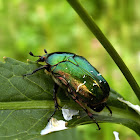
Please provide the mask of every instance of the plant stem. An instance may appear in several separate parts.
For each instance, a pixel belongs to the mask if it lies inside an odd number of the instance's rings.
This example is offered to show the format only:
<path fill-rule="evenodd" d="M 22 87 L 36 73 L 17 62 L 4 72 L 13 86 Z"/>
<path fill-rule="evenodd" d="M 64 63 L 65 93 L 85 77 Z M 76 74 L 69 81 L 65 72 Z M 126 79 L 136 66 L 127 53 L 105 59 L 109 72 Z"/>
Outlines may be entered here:
<path fill-rule="evenodd" d="M 112 58 L 119 68 L 127 80 L 129 84 L 135 93 L 139 100 L 140 100 L 140 88 L 133 76 L 121 58 L 117 52 L 113 47 L 112 45 L 105 36 L 99 28 L 95 23 L 92 18 L 93 17 L 89 16 L 85 9 L 84 9 L 78 0 L 67 0 L 68 2 L 73 8 L 81 18 L 83 21 L 87 26 L 90 30 L 96 37 L 100 42 Z"/>

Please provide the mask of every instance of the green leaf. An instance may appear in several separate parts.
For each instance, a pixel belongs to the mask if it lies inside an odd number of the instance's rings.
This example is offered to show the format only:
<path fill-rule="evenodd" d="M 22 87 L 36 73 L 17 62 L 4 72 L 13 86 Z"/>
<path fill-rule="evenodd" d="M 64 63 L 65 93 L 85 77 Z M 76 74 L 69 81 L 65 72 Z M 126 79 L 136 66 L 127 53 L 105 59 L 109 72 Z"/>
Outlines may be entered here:
<path fill-rule="evenodd" d="M 29 61 L 28 63 L 24 63 L 10 58 L 5 58 L 5 62 L 0 62 L 0 121 L 0 139 L 30 139 L 30 138 L 34 139 L 38 138 L 45 139 L 45 136 L 40 135 L 41 130 L 47 125 L 47 120 L 53 112 L 54 108 L 54 104 L 52 96 L 53 92 L 53 88 L 54 82 L 50 76 L 45 74 L 43 69 L 34 74 L 23 78 L 23 74 L 29 73 L 42 65 Z M 122 124 L 134 130 L 138 134 L 140 135 L 140 122 L 139 115 L 132 109 L 123 103 L 119 102 L 117 98 L 121 96 L 112 89 L 110 95 L 108 102 L 108 104 L 112 110 L 113 114 L 112 117 L 109 113 L 107 109 L 105 109 L 99 113 L 94 113 L 95 119 L 99 122 L 110 122 Z M 78 125 L 83 124 L 94 123 L 80 107 L 74 101 L 69 99 L 66 95 L 63 89 L 59 89 L 58 97 L 60 100 L 60 106 L 66 105 L 73 108 L 80 110 L 79 116 L 74 116 L 73 119 L 68 122 L 68 127 L 74 127 Z M 58 110 L 54 117 L 58 119 L 63 119 L 62 115 L 61 110 Z"/>

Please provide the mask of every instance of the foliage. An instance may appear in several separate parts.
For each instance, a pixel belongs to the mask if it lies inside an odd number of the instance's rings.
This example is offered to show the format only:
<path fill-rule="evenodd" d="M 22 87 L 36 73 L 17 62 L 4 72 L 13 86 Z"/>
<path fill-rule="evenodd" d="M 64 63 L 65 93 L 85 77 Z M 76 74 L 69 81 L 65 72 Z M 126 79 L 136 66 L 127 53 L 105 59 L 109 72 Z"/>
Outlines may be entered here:
<path fill-rule="evenodd" d="M 40 133 L 47 123 L 47 118 L 49 118 L 54 108 L 54 103 L 52 99 L 52 91 L 54 83 L 52 79 L 51 79 L 49 75 L 44 76 L 44 72 L 42 71 L 30 76 L 23 78 L 22 74 L 28 73 L 39 67 L 39 65 L 31 62 L 28 64 L 8 58 L 5 58 L 6 63 L 0 63 L 0 84 L 1 82 L 0 88 L 1 98 L 0 102 L 1 116 L 0 121 L 1 119 L 1 125 L 0 130 L 1 134 L 0 138 L 4 138 L 15 139 L 19 138 L 22 139 L 37 138 L 41 138 Z M 133 110 L 117 100 L 117 98 L 122 97 L 111 89 L 111 94 L 107 104 L 110 105 L 113 112 L 113 116 L 108 116 L 109 113 L 107 109 L 105 109 L 99 114 L 94 112 L 95 119 L 99 122 L 111 122 L 120 123 L 132 129 L 139 134 L 140 120 L 138 119 L 139 115 Z M 60 89 L 58 96 L 61 102 L 59 104 L 62 106 L 66 105 L 70 107 L 74 107 L 80 110 L 79 120 L 76 116 L 69 122 L 67 127 L 74 127 L 81 124 L 94 123 L 78 106 L 75 106 L 76 102 L 71 102 L 65 95 L 64 91 Z M 56 115 L 57 119 L 63 119 L 63 118 L 60 110 Z"/>
<path fill-rule="evenodd" d="M 1 20 L 0 33 L 0 53 L 1 59 L 5 55 L 25 62 L 28 57 L 28 52 L 32 51 L 37 54 L 41 55 L 45 47 L 49 52 L 58 51 L 68 51 L 76 53 L 81 55 L 85 57 L 103 74 L 105 78 L 109 83 L 112 88 L 117 90 L 125 99 L 130 101 L 135 104 L 139 104 L 139 102 L 129 86 L 125 79 L 107 54 L 102 48 L 101 45 L 92 35 L 87 29 L 80 19 L 75 13 L 71 7 L 65 1 L 47 0 L 48 1 L 42 0 L 38 1 L 34 0 L 34 2 L 25 0 L 25 1 L 20 0 L 6 1 L 0 0 L 0 16 Z M 139 7 L 139 1 L 104 1 L 106 0 L 98 1 L 95 0 L 91 1 L 82 1 L 82 2 L 85 7 L 95 20 L 110 41 L 115 47 L 133 74 L 136 80 L 140 83 L 139 66 L 139 46 L 140 42 L 139 37 Z M 86 139 L 87 137 L 90 139 L 94 137 L 98 138 L 107 139 L 113 139 L 112 129 L 120 131 L 120 139 L 127 139 L 129 136 L 136 140 L 137 136 L 133 132 L 122 126 L 118 125 L 107 124 L 103 124 L 101 132 L 94 131 L 96 127 L 94 124 L 89 126 L 83 127 L 78 128 L 78 131 L 83 133 L 79 135 Z M 101 137 L 100 133 L 102 133 L 104 137 Z M 124 130 L 123 134 L 120 130 Z M 30 59 L 35 60 L 34 57 Z M 91 135 L 88 133 L 92 131 Z"/>

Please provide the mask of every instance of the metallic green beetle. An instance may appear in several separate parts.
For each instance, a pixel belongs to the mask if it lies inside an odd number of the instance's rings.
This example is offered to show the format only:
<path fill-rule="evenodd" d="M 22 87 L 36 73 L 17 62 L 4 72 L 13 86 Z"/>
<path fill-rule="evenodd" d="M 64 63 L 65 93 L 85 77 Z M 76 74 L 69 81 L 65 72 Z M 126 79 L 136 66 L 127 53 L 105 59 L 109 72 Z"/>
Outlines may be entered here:
<path fill-rule="evenodd" d="M 47 64 L 33 71 L 32 73 L 26 74 L 23 76 L 31 75 L 39 70 L 44 69 L 46 69 L 51 75 L 55 82 L 53 98 L 55 103 L 55 109 L 53 113 L 49 119 L 54 115 L 59 106 L 57 102 L 56 96 L 57 90 L 59 86 L 66 89 L 69 94 L 75 102 L 76 102 L 81 106 L 91 119 L 93 119 L 96 124 L 97 124 L 99 130 L 100 128 L 94 117 L 94 116 L 88 108 L 89 108 L 97 112 L 100 112 L 105 106 L 109 110 L 112 115 L 112 112 L 108 106 L 107 106 L 106 102 L 109 95 L 110 89 L 109 85 L 99 72 L 83 57 L 72 53 L 62 52 L 57 52 L 48 54 L 46 50 L 44 48 L 45 55 L 41 56 L 34 56 L 32 52 L 29 53 L 30 55 L 35 57 L 39 57 L 40 58 L 36 61 L 39 62 L 44 62 Z"/>

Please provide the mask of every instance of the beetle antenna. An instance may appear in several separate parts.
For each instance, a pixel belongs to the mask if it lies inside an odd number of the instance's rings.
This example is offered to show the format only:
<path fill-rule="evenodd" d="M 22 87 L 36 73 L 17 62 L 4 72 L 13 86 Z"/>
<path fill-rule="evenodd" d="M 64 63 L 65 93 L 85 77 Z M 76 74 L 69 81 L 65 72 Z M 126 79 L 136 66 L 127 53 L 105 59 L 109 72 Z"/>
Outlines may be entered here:
<path fill-rule="evenodd" d="M 29 52 L 30 55 L 36 57 L 42 57 L 40 56 L 36 56 L 31 52 Z"/>
<path fill-rule="evenodd" d="M 46 48 L 45 50 L 44 48 L 44 52 L 47 54 Z"/>

